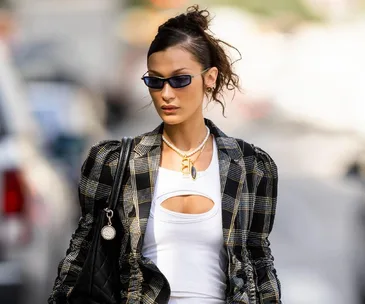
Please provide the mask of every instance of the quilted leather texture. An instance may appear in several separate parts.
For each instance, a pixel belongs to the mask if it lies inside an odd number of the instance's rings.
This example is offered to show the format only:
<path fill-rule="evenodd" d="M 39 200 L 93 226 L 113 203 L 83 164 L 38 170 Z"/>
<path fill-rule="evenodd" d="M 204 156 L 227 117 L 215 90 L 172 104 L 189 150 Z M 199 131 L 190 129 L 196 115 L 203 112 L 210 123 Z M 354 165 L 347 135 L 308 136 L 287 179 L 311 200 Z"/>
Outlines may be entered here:
<path fill-rule="evenodd" d="M 92 245 L 90 249 L 86 260 L 82 270 L 74 287 L 68 298 L 68 304 L 120 304 L 120 278 L 119 267 L 120 241 L 122 238 L 121 234 L 123 229 L 120 220 L 116 219 L 116 214 L 113 219 L 113 225 L 117 232 L 116 237 L 112 240 L 107 241 L 102 238 L 100 232 L 102 228 L 107 222 L 104 211 L 101 210 L 94 227 Z"/>

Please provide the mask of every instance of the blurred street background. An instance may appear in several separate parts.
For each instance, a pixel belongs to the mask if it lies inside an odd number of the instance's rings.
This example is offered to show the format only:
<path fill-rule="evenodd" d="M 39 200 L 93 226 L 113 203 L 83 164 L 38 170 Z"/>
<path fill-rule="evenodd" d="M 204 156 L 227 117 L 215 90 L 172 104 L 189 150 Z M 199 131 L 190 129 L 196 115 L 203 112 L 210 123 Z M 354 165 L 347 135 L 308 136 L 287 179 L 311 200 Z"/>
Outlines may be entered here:
<path fill-rule="evenodd" d="M 168 18 L 184 11 L 192 3 L 209 9 L 214 16 L 211 29 L 217 36 L 238 48 L 243 59 L 235 63 L 235 69 L 241 78 L 242 91 L 225 97 L 227 109 L 225 119 L 219 106 L 208 104 L 204 113 L 228 135 L 239 137 L 264 149 L 274 158 L 279 168 L 279 196 L 276 219 L 271 239 L 275 263 L 282 286 L 284 304 L 365 304 L 365 0 L 208 0 L 204 1 L 172 0 L 0 0 L 0 304 L 45 304 L 55 279 L 58 263 L 64 255 L 78 219 L 77 185 L 82 162 L 91 145 L 103 139 L 118 139 L 124 136 L 134 136 L 152 129 L 160 123 L 146 88 L 140 78 L 146 72 L 146 53 L 159 25 Z M 233 61 L 239 56 L 232 51 Z"/>

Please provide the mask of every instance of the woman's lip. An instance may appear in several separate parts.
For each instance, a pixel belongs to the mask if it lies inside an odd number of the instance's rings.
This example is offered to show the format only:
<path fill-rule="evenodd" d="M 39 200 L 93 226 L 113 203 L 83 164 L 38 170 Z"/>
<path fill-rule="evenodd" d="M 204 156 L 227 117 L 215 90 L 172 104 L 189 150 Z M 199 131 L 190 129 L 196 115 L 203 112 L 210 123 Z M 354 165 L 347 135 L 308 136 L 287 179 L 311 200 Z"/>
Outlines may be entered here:
<path fill-rule="evenodd" d="M 163 112 L 167 115 L 176 113 L 178 109 L 177 107 L 163 107 L 161 108 Z"/>
<path fill-rule="evenodd" d="M 164 107 L 160 107 L 164 110 L 174 110 L 178 109 L 178 107 L 172 106 L 162 106 Z"/>

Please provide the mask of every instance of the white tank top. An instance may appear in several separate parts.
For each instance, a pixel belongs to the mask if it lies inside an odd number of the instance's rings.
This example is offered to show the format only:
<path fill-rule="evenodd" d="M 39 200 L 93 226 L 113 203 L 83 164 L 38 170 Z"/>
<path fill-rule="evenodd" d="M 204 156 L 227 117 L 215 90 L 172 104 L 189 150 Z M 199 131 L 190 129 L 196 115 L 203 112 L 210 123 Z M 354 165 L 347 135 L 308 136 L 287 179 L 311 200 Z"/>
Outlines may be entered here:
<path fill-rule="evenodd" d="M 171 288 L 171 295 L 169 304 L 221 304 L 225 302 L 227 256 L 223 244 L 222 213 L 218 154 L 215 140 L 213 140 L 213 155 L 209 167 L 204 171 L 199 171 L 196 180 L 183 176 L 181 172 L 160 168 L 157 179 L 150 214 L 147 225 L 142 252 L 145 257 L 151 259 L 168 280 Z M 186 214 L 171 211 L 161 206 L 161 203 L 169 198 L 183 195 L 200 195 L 208 198 L 214 202 L 213 208 L 203 214 Z"/>

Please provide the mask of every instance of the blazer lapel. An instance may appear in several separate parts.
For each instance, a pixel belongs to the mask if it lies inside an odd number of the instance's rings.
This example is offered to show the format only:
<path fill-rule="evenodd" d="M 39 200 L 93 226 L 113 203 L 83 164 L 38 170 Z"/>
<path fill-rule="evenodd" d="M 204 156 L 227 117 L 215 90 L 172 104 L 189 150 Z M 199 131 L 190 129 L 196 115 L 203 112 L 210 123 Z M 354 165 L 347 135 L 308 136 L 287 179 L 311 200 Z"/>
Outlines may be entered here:
<path fill-rule="evenodd" d="M 206 119 L 206 123 L 214 136 L 218 147 L 218 152 L 220 175 L 222 202 L 222 215 L 223 235 L 225 244 L 227 247 L 231 246 L 239 241 L 240 236 L 236 236 L 234 233 L 236 216 L 240 209 L 245 207 L 241 205 L 241 196 L 246 180 L 246 171 L 242 152 L 237 142 L 234 138 L 228 137 L 209 120 Z"/>
<path fill-rule="evenodd" d="M 162 125 L 161 125 L 153 131 L 139 138 L 136 144 L 129 163 L 131 176 L 132 204 L 131 208 L 135 211 L 130 213 L 130 230 L 132 251 L 139 252 L 142 248 L 143 236 L 146 230 L 147 222 L 150 212 L 153 193 L 160 163 L 161 151 L 161 139 Z"/>

